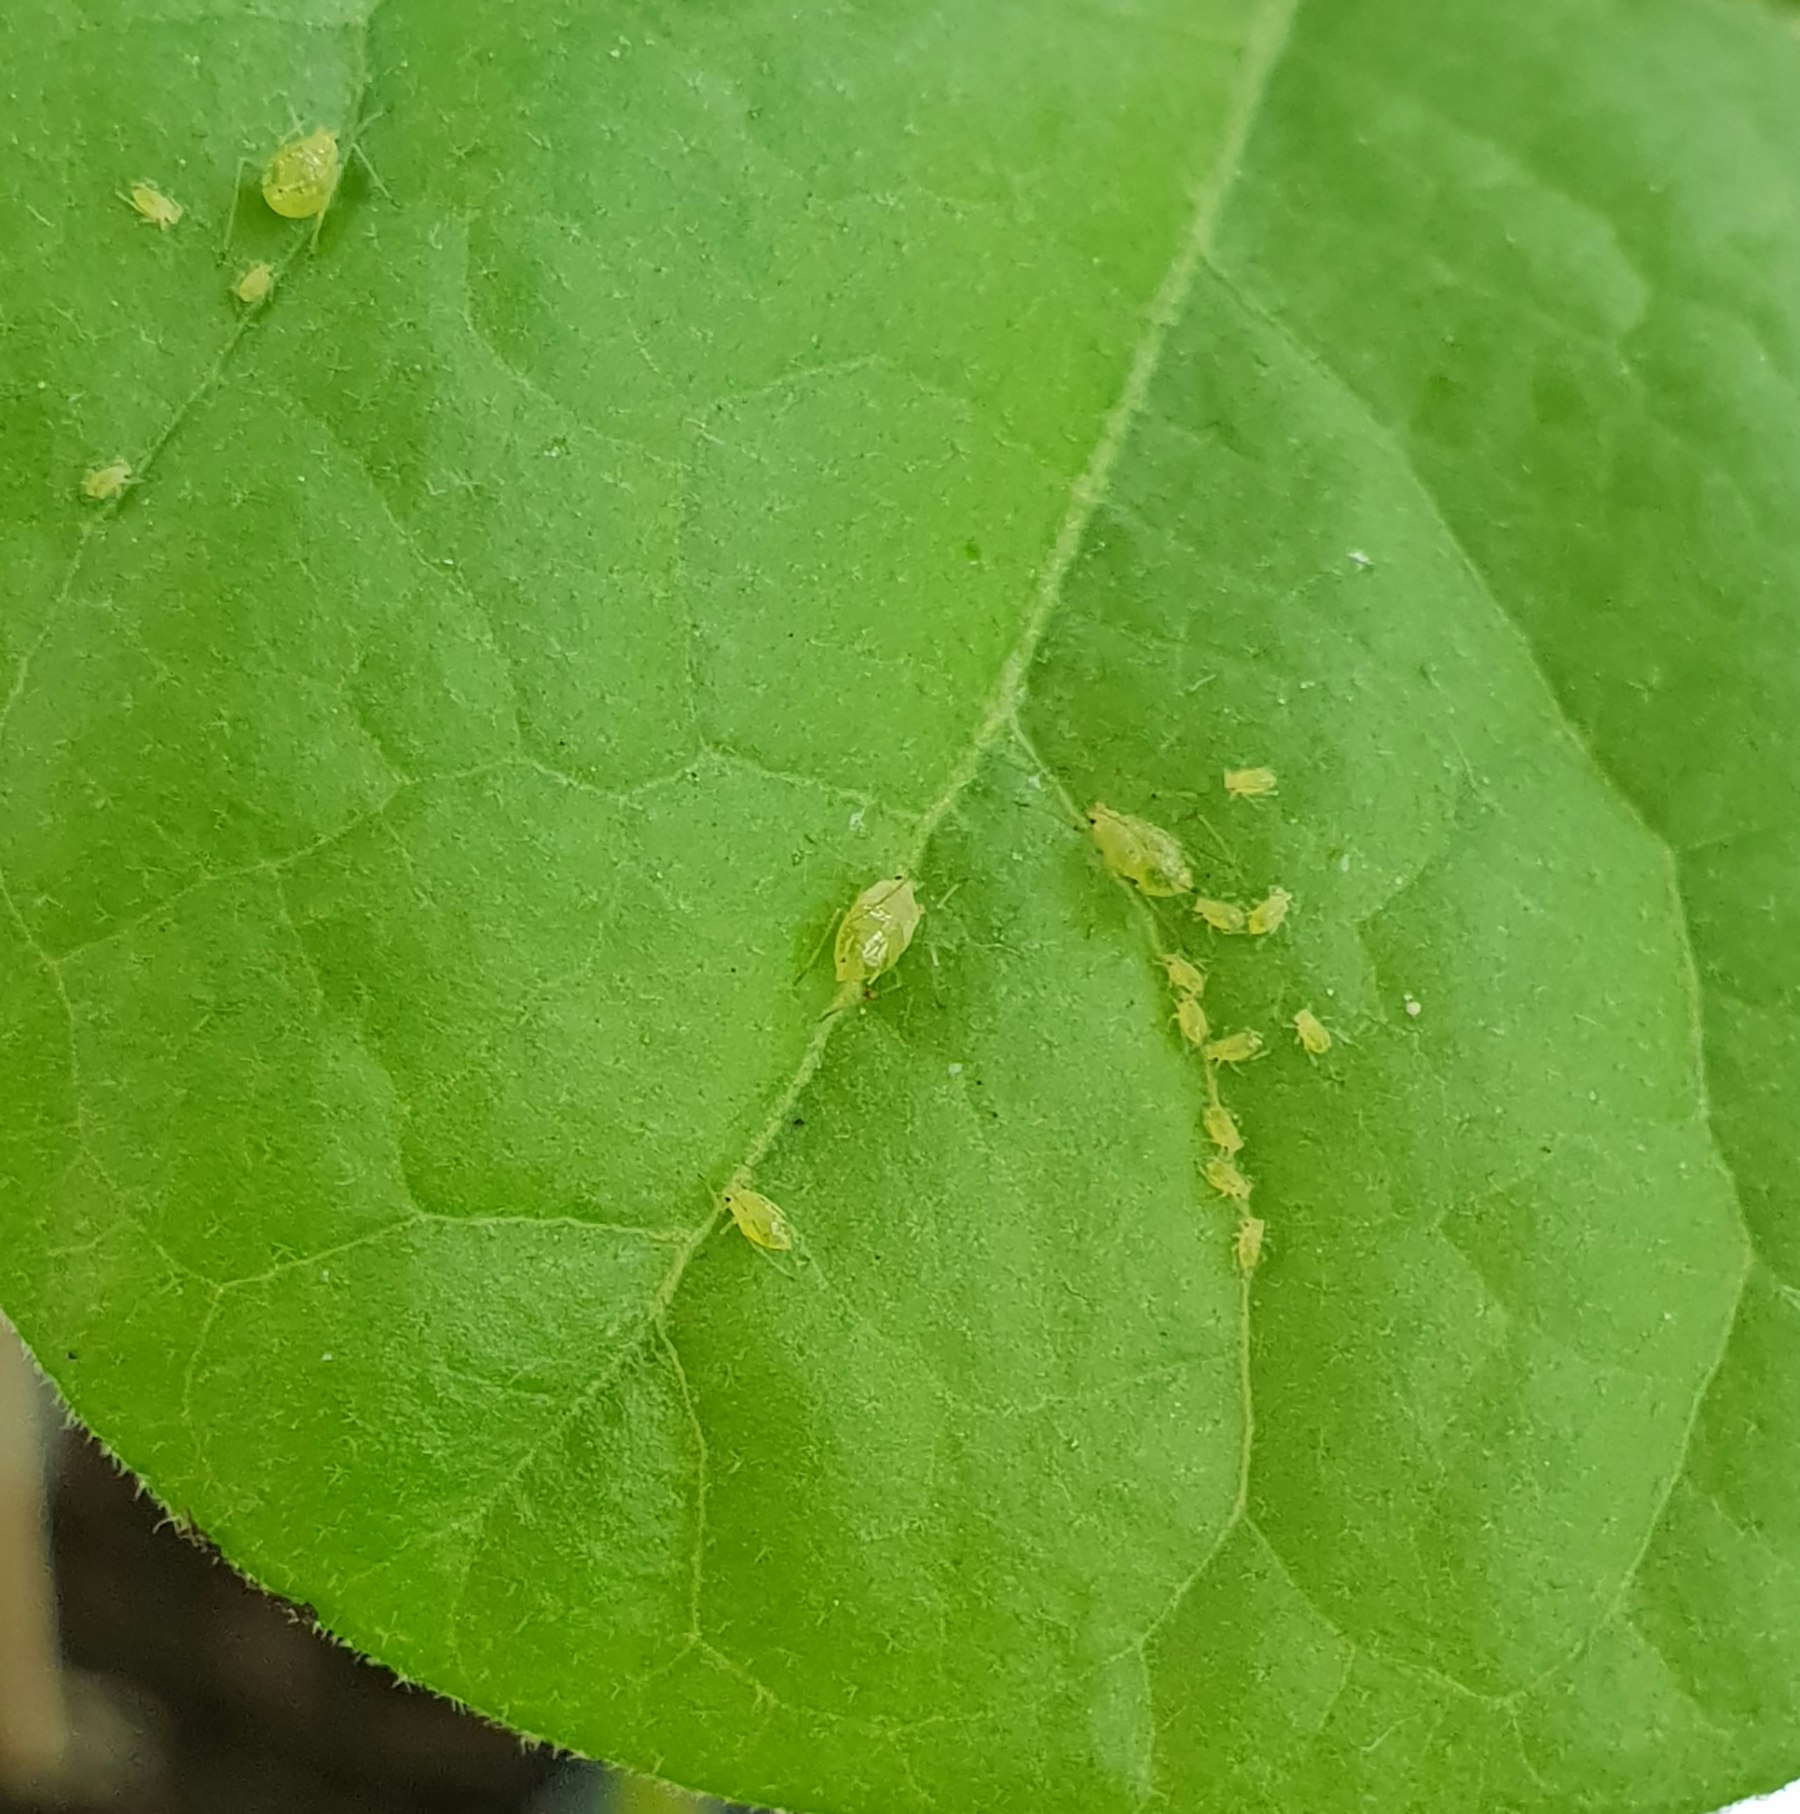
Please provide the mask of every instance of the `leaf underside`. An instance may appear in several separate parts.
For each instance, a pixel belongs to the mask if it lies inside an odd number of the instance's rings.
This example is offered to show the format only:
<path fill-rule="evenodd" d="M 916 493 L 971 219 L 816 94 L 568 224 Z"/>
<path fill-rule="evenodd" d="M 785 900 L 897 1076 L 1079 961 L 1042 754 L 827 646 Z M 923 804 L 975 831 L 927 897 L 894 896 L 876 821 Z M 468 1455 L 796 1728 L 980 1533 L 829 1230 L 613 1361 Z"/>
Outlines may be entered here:
<path fill-rule="evenodd" d="M 8 428 L 0 471 L 0 1298 L 80 1415 L 239 1565 L 387 1663 L 529 1731 L 718 1792 L 804 1810 L 1693 1810 L 1800 1773 L 1800 1221 L 1794 1209 L 1800 544 L 1800 45 L 1768 16 L 1706 1 L 1012 0 L 738 8 L 21 2 L 0 26 L 15 82 L 0 343 Z M 1215 1028 L 1258 1027 L 1271 1051 L 1222 1078 L 1268 1233 L 1259 1270 L 1239 1276 L 1229 1206 L 1204 1185 L 1206 1070 L 1178 1033 L 1159 952 L 1199 962 Z M 1078 817 L 1096 797 L 1178 834 L 1208 896 L 1295 896 L 1278 935 L 1233 939 L 1109 876 Z M 822 948 L 860 887 L 911 873 L 927 914 L 904 961 L 844 1009 Z M 250 170 L 297 122 L 362 128 L 319 236 L 262 208 Z M 716 1198 L 740 1174 L 782 1207 L 798 1245 L 773 1259 L 736 1235 Z M 122 457 L 137 479 L 116 504 L 83 501 L 80 475 Z M 164 233 L 119 199 L 143 179 L 188 210 Z M 253 259 L 276 267 L 273 301 L 246 312 L 227 285 Z M 1272 798 L 1227 800 L 1224 768 L 1273 767 Z M 1316 1061 L 1291 1036 L 1304 1006 L 1335 1034 Z"/>

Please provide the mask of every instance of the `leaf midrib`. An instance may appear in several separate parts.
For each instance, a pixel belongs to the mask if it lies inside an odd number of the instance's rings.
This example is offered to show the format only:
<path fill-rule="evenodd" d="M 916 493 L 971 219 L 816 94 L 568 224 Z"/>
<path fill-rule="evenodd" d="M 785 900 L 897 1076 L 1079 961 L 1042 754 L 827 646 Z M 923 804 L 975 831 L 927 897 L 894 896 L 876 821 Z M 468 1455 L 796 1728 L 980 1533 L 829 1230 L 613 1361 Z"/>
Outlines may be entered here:
<path fill-rule="evenodd" d="M 1217 148 L 1197 184 L 1184 236 L 1150 303 L 1118 397 L 1104 419 L 1100 436 L 1070 490 L 1069 500 L 1014 643 L 1003 660 L 968 743 L 949 770 L 943 786 L 921 815 L 897 866 L 916 876 L 939 828 L 971 786 L 987 754 L 1008 732 L 1025 741 L 1018 713 L 1028 694 L 1031 670 L 1093 516 L 1105 499 L 1113 470 L 1143 408 L 1170 333 L 1182 314 L 1207 256 L 1274 73 L 1289 41 L 1302 0 L 1257 0 Z M 463 1521 L 478 1530 L 541 1454 L 602 1390 L 641 1342 L 657 1333 L 678 1361 L 665 1318 L 693 1259 L 726 1217 L 722 1202 L 716 1199 L 679 1248 L 634 1329 L 621 1340 L 603 1366 L 540 1438 L 522 1453 L 502 1484 Z M 857 985 L 844 985 L 817 1023 L 798 1063 L 724 1184 L 746 1183 L 780 1138 L 795 1107 L 823 1063 L 838 1027 L 859 996 Z M 1227 1517 L 1208 1545 L 1206 1557 L 1175 1591 L 1171 1605 L 1152 1625 L 1160 1624 L 1214 1559 L 1246 1510 L 1254 1423 L 1249 1374 L 1248 1279 L 1241 1281 L 1240 1372 L 1245 1417 L 1237 1491 Z"/>
<path fill-rule="evenodd" d="M 1095 511 L 1103 504 L 1114 469 L 1145 402 L 1169 334 L 1180 317 L 1206 258 L 1254 124 L 1299 10 L 1300 0 L 1259 0 L 1246 36 L 1243 61 L 1228 105 L 1220 145 L 1195 190 L 1195 203 L 1183 239 L 1148 306 L 1121 392 L 1105 418 L 1095 447 L 1072 485 L 1069 500 L 1015 641 L 1004 659 L 968 743 L 949 770 L 943 787 L 922 813 L 898 863 L 902 871 L 916 876 L 937 832 L 973 782 L 986 756 L 1005 733 L 1024 739 L 1018 713 L 1028 695 L 1031 670 Z M 846 990 L 821 1020 L 802 1058 L 731 1175 L 746 1180 L 777 1141 L 792 1108 L 819 1067 L 854 990 Z M 710 1229 L 724 1212 L 717 1206 L 700 1228 Z"/>

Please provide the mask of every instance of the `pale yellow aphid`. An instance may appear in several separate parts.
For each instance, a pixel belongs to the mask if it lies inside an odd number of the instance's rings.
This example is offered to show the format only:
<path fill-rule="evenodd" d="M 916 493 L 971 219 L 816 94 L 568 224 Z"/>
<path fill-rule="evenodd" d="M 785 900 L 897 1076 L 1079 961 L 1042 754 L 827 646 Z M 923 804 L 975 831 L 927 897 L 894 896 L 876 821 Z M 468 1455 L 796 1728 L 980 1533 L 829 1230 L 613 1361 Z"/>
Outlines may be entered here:
<path fill-rule="evenodd" d="M 232 295 L 248 307 L 255 307 L 267 300 L 275 286 L 275 274 L 272 266 L 264 262 L 250 264 L 231 286 Z"/>
<path fill-rule="evenodd" d="M 1247 919 L 1245 908 L 1237 904 L 1200 896 L 1194 901 L 1193 912 L 1215 930 L 1228 933 L 1240 933 L 1245 930 Z"/>
<path fill-rule="evenodd" d="M 1244 1140 L 1232 1114 L 1223 1104 L 1213 1103 L 1203 1111 L 1202 1124 L 1210 1140 L 1229 1156 L 1243 1149 Z"/>
<path fill-rule="evenodd" d="M 1178 996 L 1199 996 L 1204 990 L 1206 978 L 1203 972 L 1189 960 L 1179 955 L 1166 955 L 1161 960 L 1171 986 Z"/>
<path fill-rule="evenodd" d="M 1264 1043 L 1260 1034 L 1252 1029 L 1245 1029 L 1214 1041 L 1205 1048 L 1205 1058 L 1216 1064 L 1239 1064 L 1250 1061 L 1262 1053 Z"/>
<path fill-rule="evenodd" d="M 793 1247 L 792 1231 L 781 1209 L 764 1195 L 747 1187 L 732 1187 L 723 1192 L 723 1203 L 741 1233 L 756 1246 L 773 1251 L 786 1251 Z"/>
<path fill-rule="evenodd" d="M 127 460 L 120 458 L 111 461 L 86 473 L 82 480 L 80 489 L 85 498 L 96 501 L 110 501 L 120 497 L 134 481 L 133 469 Z"/>
<path fill-rule="evenodd" d="M 1319 1020 L 1310 1008 L 1303 1008 L 1294 1015 L 1292 1022 L 1301 1045 L 1307 1053 L 1313 1056 L 1321 1056 L 1330 1050 L 1332 1042 L 1331 1034 Z"/>
<path fill-rule="evenodd" d="M 1178 1000 L 1176 1017 L 1181 1034 L 1188 1043 L 1197 1047 L 1205 1045 L 1209 1037 L 1209 1027 L 1206 1015 L 1199 1000 L 1191 995 L 1184 995 Z"/>
<path fill-rule="evenodd" d="M 146 181 L 137 181 L 125 193 L 124 198 L 142 220 L 163 230 L 173 228 L 185 214 L 184 207 Z"/>
<path fill-rule="evenodd" d="M 1147 896 L 1168 897 L 1192 891 L 1192 875 L 1179 842 L 1168 832 L 1150 822 L 1096 803 L 1086 816 L 1090 832 L 1110 872 L 1134 884 Z"/>
<path fill-rule="evenodd" d="M 861 983 L 875 979 L 894 966 L 910 944 L 923 913 L 911 883 L 905 876 L 885 877 L 861 891 L 845 913 L 837 931 L 834 952 L 835 973 L 840 983 Z"/>
<path fill-rule="evenodd" d="M 1248 1203 L 1252 1192 L 1252 1185 L 1229 1156 L 1217 1155 L 1206 1160 L 1204 1171 L 1207 1181 L 1212 1188 L 1233 1201 Z"/>
<path fill-rule="evenodd" d="M 1284 923 L 1293 898 L 1286 890 L 1276 887 L 1260 902 L 1250 910 L 1246 925 L 1247 932 L 1255 937 L 1273 933 Z"/>
<path fill-rule="evenodd" d="M 1246 1215 L 1239 1225 L 1235 1241 L 1235 1257 L 1240 1270 L 1247 1274 L 1254 1271 L 1260 1259 L 1265 1231 L 1265 1224 L 1261 1219 Z"/>
<path fill-rule="evenodd" d="M 1276 772 L 1266 766 L 1224 770 L 1223 780 L 1226 794 L 1233 799 L 1254 799 L 1270 796 L 1277 792 L 1278 784 Z"/>
<path fill-rule="evenodd" d="M 332 130 L 322 128 L 283 144 L 266 163 L 261 178 L 261 190 L 268 207 L 287 219 L 308 219 L 322 214 L 332 198 L 341 173 L 338 136 Z"/>

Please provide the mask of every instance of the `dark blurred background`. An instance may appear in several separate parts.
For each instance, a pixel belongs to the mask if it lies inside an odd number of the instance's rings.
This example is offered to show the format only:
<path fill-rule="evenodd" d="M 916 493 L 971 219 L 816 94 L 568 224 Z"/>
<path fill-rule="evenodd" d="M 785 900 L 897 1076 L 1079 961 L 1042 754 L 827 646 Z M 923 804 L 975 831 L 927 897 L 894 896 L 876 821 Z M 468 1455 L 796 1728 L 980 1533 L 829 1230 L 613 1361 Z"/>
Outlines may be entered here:
<path fill-rule="evenodd" d="M 298 1612 L 254 1590 L 197 1541 L 180 1533 L 87 1436 L 65 1426 L 51 1395 L 5 1322 L 0 1320 L 0 1814 L 621 1814 L 721 1809 L 648 1783 L 614 1776 L 492 1726 L 329 1643 Z"/>

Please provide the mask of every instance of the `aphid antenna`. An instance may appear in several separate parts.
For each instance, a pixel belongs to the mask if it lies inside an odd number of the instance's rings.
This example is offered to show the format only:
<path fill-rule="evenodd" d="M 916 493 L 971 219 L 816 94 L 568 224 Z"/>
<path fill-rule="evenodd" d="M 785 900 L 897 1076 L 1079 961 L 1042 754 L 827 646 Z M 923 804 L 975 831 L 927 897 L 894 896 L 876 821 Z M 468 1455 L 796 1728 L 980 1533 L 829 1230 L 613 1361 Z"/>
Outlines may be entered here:
<path fill-rule="evenodd" d="M 1192 815 L 1205 831 L 1213 843 L 1220 858 L 1230 868 L 1234 879 L 1241 879 L 1242 871 L 1241 859 L 1227 839 L 1196 804 L 1191 809 Z M 1198 795 L 1188 796 L 1197 801 Z"/>
<path fill-rule="evenodd" d="M 833 941 L 841 915 L 834 912 L 826 918 L 822 932 L 792 980 L 791 987 L 798 988 L 818 965 L 820 959 Z"/>
<path fill-rule="evenodd" d="M 1161 790 L 1160 798 L 1180 803 L 1182 812 L 1198 823 L 1212 843 L 1220 860 L 1229 867 L 1234 879 L 1241 880 L 1243 869 L 1242 860 L 1235 845 L 1206 814 L 1203 803 L 1214 797 L 1209 793 L 1189 787 L 1171 786 Z"/>
<path fill-rule="evenodd" d="M 1090 809 L 1074 798 L 1050 764 L 1045 761 L 1021 726 L 1012 726 L 1014 740 L 1027 765 L 1020 772 L 1036 776 L 1041 784 L 1035 791 L 1050 797 L 1033 808 L 1048 813 L 1060 826 L 1085 840 L 1090 834 Z M 1219 844 L 1235 875 L 1239 868 L 1238 859 L 1225 844 L 1218 831 L 1195 806 L 1191 806 L 1194 815 L 1215 843 Z M 1189 790 L 1169 789 L 1165 797 L 1194 803 L 1200 798 Z M 1148 907 L 1155 908 L 1164 897 L 1148 897 L 1135 890 Z"/>
<path fill-rule="evenodd" d="M 251 160 L 239 156 L 232 186 L 231 202 L 218 254 L 222 264 L 229 261 L 231 243 L 235 228 L 235 223 L 244 182 L 245 170 L 253 168 Z"/>
<path fill-rule="evenodd" d="M 1030 803 L 1030 810 L 1045 816 L 1062 829 L 1074 832 L 1083 837 L 1087 836 L 1088 824 L 1086 810 L 1077 804 L 1057 777 L 1029 746 L 1021 744 L 1021 751 L 1027 760 L 1018 767 L 1017 772 L 1037 781 L 1027 789 L 1035 797 Z"/>
<path fill-rule="evenodd" d="M 382 107 L 364 115 L 346 133 L 345 150 L 346 160 L 353 156 L 360 160 L 374 187 L 384 200 L 392 202 L 393 197 L 361 144 L 362 135 L 388 112 Z"/>
<path fill-rule="evenodd" d="M 1038 783 L 1030 790 L 1040 796 L 1033 809 L 1044 811 L 1060 825 L 1086 838 L 1089 828 L 1089 811 L 1072 796 L 1055 770 L 1040 754 L 1021 724 L 1014 720 L 1010 726 L 1015 753 L 1024 758 L 1017 771 Z"/>

